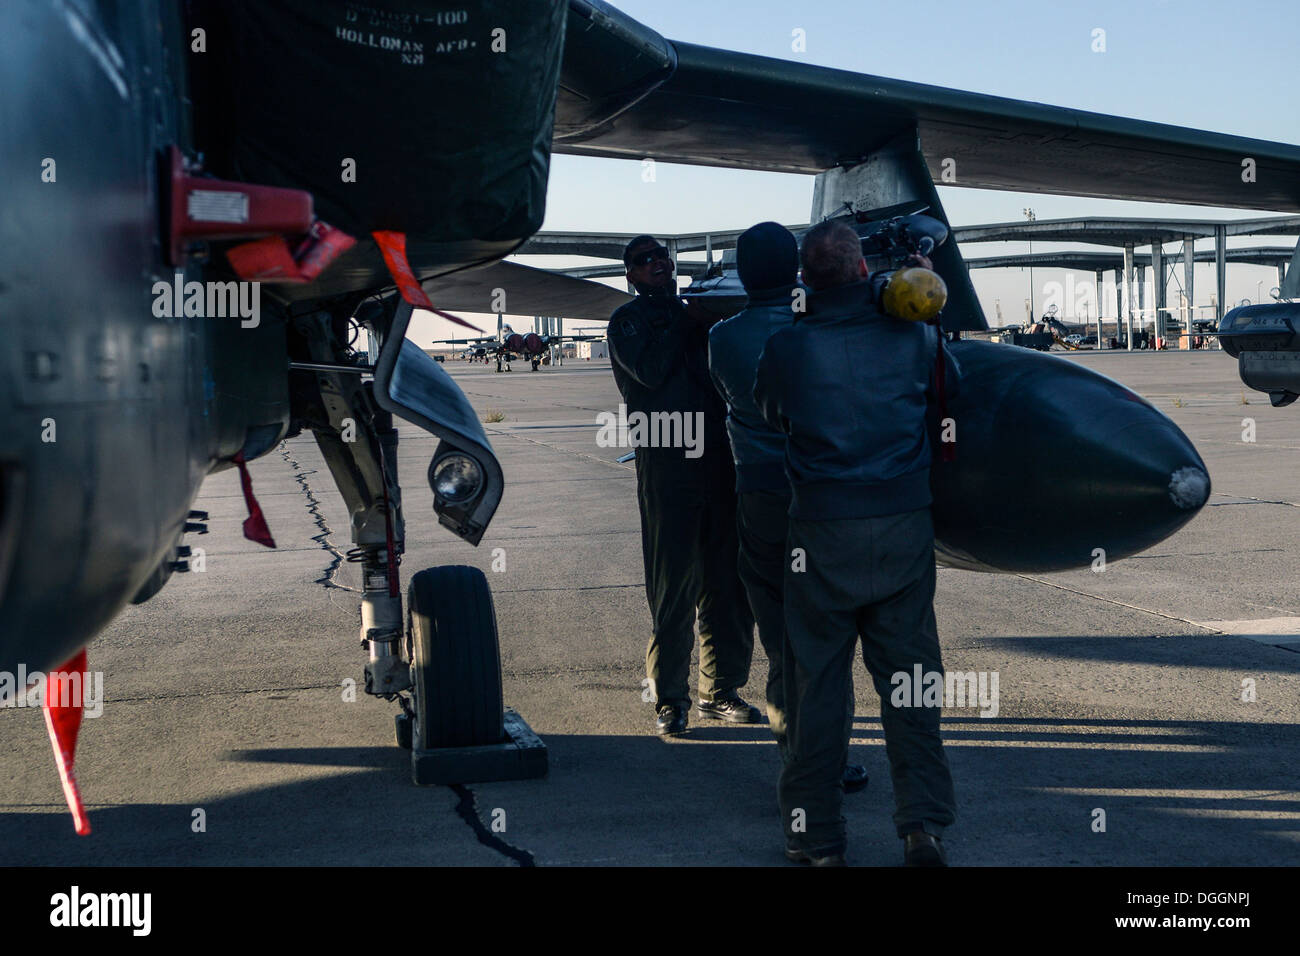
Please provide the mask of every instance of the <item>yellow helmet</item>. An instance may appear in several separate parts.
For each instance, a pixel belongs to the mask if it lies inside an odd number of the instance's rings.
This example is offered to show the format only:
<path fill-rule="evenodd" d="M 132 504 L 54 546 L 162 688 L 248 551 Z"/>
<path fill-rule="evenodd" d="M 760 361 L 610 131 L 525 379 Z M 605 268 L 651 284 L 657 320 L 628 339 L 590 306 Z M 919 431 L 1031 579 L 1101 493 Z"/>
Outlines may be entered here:
<path fill-rule="evenodd" d="M 886 313 L 896 318 L 912 321 L 927 321 L 935 317 L 946 304 L 947 296 L 946 284 L 936 272 L 919 266 L 914 266 L 897 271 L 891 276 L 883 294 L 883 303 Z"/>

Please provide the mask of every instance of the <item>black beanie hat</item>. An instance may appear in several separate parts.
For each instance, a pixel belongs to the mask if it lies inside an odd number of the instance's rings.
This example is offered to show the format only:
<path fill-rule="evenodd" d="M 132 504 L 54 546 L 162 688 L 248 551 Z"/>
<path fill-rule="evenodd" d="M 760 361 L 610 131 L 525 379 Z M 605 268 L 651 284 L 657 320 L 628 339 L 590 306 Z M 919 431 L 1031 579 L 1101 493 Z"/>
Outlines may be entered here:
<path fill-rule="evenodd" d="M 748 292 L 794 286 L 797 277 L 799 260 L 797 241 L 792 233 L 783 226 L 774 222 L 762 222 L 748 229 L 737 239 L 737 268 L 740 280 Z"/>

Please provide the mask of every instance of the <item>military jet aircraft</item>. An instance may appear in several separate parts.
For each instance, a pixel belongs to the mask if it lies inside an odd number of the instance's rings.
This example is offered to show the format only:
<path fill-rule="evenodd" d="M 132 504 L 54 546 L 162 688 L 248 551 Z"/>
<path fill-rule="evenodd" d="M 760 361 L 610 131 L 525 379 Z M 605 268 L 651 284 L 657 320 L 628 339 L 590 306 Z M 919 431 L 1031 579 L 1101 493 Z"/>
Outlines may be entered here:
<path fill-rule="evenodd" d="M 467 339 L 434 340 L 431 344 L 470 345 L 473 349 L 475 357 L 496 356 L 497 372 L 510 371 L 509 365 L 517 357 L 527 358 L 531 364 L 531 371 L 537 371 L 549 349 L 560 346 L 564 342 L 604 340 L 605 335 L 554 335 L 531 332 L 520 334 L 507 324 L 502 324 L 498 315 L 498 331 L 496 336 Z"/>
<path fill-rule="evenodd" d="M 1238 360 L 1240 378 L 1246 385 L 1269 395 L 1271 406 L 1286 407 L 1300 397 L 1300 243 L 1298 243 L 1281 285 L 1270 292 L 1276 302 L 1256 305 L 1246 300 L 1225 314 L 1216 332 L 1225 351 Z"/>
<path fill-rule="evenodd" d="M 1300 212 L 1300 147 L 915 84 L 669 40 L 599 0 L 524 5 L 496 0 L 388 0 L 380 7 L 329 0 L 10 0 L 0 7 L 0 112 L 8 144 L 0 160 L 7 195 L 0 223 L 0 332 L 7 355 L 0 378 L 0 672 L 84 666 L 83 649 L 128 601 L 146 601 L 185 566 L 184 537 L 205 524 L 192 505 L 206 475 L 237 467 L 248 507 L 245 534 L 273 546 L 246 465 L 304 429 L 313 433 L 348 509 L 364 590 L 360 598 L 366 691 L 398 703 L 397 733 L 419 781 L 495 779 L 544 771 L 535 740 L 503 717 L 495 619 L 485 576 L 464 566 L 420 570 L 401 588 L 404 528 L 394 415 L 439 438 L 427 472 L 440 525 L 475 545 L 484 537 L 501 497 L 504 476 L 474 411 L 451 377 L 405 335 L 417 307 L 604 318 L 627 297 L 616 290 L 500 261 L 540 228 L 552 152 L 817 175 L 813 220 L 919 202 L 946 224 L 934 184 Z M 967 381 L 950 411 L 957 424 L 957 459 L 936 470 L 936 526 L 947 558 L 985 571 L 1087 565 L 1099 547 L 1114 559 L 1151 545 L 1190 520 L 1210 493 L 1203 463 L 1181 432 L 1127 388 L 1054 358 L 958 341 Z M 944 243 L 933 258 L 950 291 L 942 328 L 951 335 L 986 327 L 955 242 Z M 1008 476 L 1043 495 L 1013 513 L 980 507 Z M 70 803 L 72 725 L 46 700 Z M 1063 495 L 1079 503 L 1064 522 L 1054 507 Z M 1089 416 L 1057 414 L 1087 404 Z M 366 358 L 352 346 L 365 333 Z"/>

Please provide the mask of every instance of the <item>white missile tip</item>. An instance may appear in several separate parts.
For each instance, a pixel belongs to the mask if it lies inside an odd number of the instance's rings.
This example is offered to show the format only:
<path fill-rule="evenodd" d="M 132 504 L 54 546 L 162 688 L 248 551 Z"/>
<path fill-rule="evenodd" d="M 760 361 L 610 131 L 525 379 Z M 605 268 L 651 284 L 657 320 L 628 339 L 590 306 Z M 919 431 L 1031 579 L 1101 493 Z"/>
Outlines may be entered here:
<path fill-rule="evenodd" d="M 1209 488 L 1208 475 L 1201 468 L 1191 466 L 1178 469 L 1172 474 L 1169 486 L 1169 495 L 1174 504 L 1180 509 L 1192 509 L 1201 507 L 1208 498 Z"/>

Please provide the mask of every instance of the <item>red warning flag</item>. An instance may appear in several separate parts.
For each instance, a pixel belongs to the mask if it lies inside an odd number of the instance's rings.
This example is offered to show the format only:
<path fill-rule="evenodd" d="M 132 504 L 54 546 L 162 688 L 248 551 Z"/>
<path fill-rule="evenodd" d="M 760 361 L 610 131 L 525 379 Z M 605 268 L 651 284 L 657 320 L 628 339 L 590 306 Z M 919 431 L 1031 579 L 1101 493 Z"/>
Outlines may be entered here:
<path fill-rule="evenodd" d="M 233 247 L 226 251 L 226 257 L 235 273 L 241 280 L 274 283 L 305 283 L 313 281 L 334 261 L 356 243 L 355 238 L 319 219 L 312 223 L 304 240 L 291 252 L 285 237 L 277 234 Z"/>
<path fill-rule="evenodd" d="M 383 255 L 386 264 L 404 300 L 416 307 L 427 309 L 433 309 L 432 303 L 422 289 L 411 268 L 406 256 L 406 236 L 404 232 L 388 231 L 376 231 L 372 234 Z"/>
<path fill-rule="evenodd" d="M 232 459 L 239 470 L 242 491 L 249 513 L 242 525 L 245 538 L 270 548 L 276 547 L 261 508 L 253 493 L 251 478 L 242 451 Z"/>
<path fill-rule="evenodd" d="M 303 283 L 307 281 L 298 274 L 298 268 L 283 236 L 275 235 L 230 248 L 225 254 L 235 274 L 245 281 Z"/>
<path fill-rule="evenodd" d="M 75 751 L 83 714 L 85 687 L 88 680 L 86 652 L 83 648 L 61 668 L 47 676 L 43 710 L 65 798 L 74 819 L 74 825 L 78 835 L 87 835 L 92 831 L 74 774 Z M 74 680 L 76 674 L 81 676 Z"/>
<path fill-rule="evenodd" d="M 312 281 L 322 273 L 324 269 L 356 243 L 356 239 L 339 229 L 318 220 L 312 226 L 307 237 L 295 250 L 294 257 L 299 269 L 299 275 L 306 281 Z"/>
<path fill-rule="evenodd" d="M 406 254 L 406 233 L 391 231 L 375 231 L 371 233 L 382 253 L 390 274 L 394 280 L 404 300 L 413 306 L 425 309 L 453 322 L 481 333 L 482 329 L 459 317 L 435 308 L 420 285 L 409 264 Z"/>

